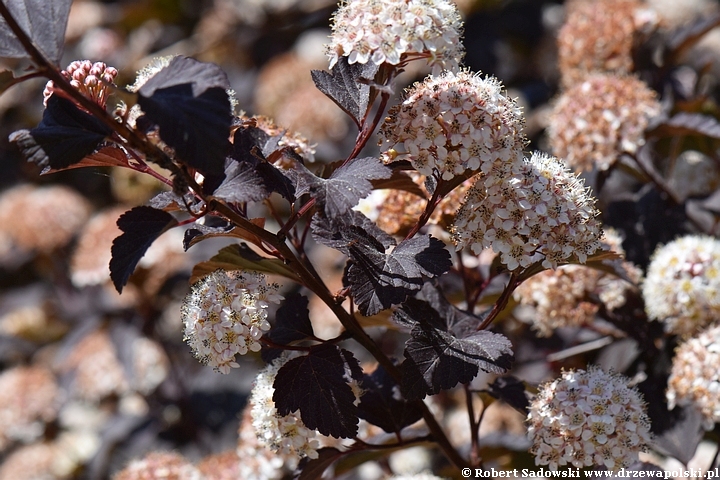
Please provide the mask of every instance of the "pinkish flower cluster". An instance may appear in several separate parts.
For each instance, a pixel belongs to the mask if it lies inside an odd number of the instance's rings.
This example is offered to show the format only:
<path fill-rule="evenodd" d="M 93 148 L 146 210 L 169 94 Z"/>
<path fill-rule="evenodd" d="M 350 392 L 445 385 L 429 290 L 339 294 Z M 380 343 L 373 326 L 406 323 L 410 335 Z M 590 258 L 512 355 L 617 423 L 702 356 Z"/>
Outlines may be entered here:
<path fill-rule="evenodd" d="M 564 371 L 560 378 L 541 386 L 536 397 L 531 403 L 527 420 L 529 436 L 533 444 L 530 451 L 535 457 L 536 465 L 548 466 L 553 472 L 561 466 L 571 465 L 580 468 L 596 465 L 615 471 L 626 468 L 638 459 L 638 453 L 645 450 L 651 438 L 649 419 L 645 411 L 645 404 L 637 390 L 627 387 L 627 379 L 620 375 L 607 373 L 592 366 L 587 371 L 581 370 Z"/>
<path fill-rule="evenodd" d="M 417 83 L 408 90 L 404 102 L 392 108 L 380 130 L 380 140 L 394 149 L 393 155 L 410 160 L 416 170 L 425 175 L 434 175 L 449 180 L 470 170 L 490 174 L 491 170 L 513 173 L 522 164 L 523 152 L 526 142 L 523 132 L 524 122 L 522 111 L 516 102 L 505 94 L 502 84 L 494 77 L 483 78 L 464 69 L 458 73 L 446 72 L 438 76 L 429 76 L 422 82 Z"/>
<path fill-rule="evenodd" d="M 454 240 L 458 248 L 469 247 L 478 255 L 484 248 L 491 248 L 501 256 L 501 261 L 511 271 L 520 267 L 524 268 L 540 260 L 545 268 L 557 268 L 560 263 L 574 259 L 584 263 L 588 257 L 601 247 L 600 239 L 602 234 L 594 201 L 581 180 L 571 173 L 563 162 L 556 158 L 536 151 L 531 157 L 518 166 L 510 164 L 506 170 L 494 169 L 481 175 L 468 193 L 456 216 L 453 231 Z"/>

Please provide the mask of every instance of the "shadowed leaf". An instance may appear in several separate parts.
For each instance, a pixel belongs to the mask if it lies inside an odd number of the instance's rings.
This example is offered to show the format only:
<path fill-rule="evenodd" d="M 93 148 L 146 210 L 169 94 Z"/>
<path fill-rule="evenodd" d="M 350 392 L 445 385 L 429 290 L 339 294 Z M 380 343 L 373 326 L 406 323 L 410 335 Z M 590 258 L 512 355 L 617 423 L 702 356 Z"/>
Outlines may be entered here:
<path fill-rule="evenodd" d="M 226 90 L 229 86 L 226 75 L 218 66 L 185 57 L 174 57 L 168 65 L 153 76 L 140 88 L 138 102 L 148 120 L 159 127 L 160 138 L 175 150 L 180 159 L 206 176 L 222 175 L 225 167 L 225 157 L 230 147 L 228 138 L 232 119 L 230 101 Z"/>
<path fill-rule="evenodd" d="M 62 55 L 68 18 L 72 0 L 54 0 L 49 2 L 45 0 L 3 0 L 3 2 L 19 25 L 39 51 L 49 60 L 56 65 L 58 65 Z M 17 58 L 31 58 L 10 28 L 5 19 L 0 17 L 0 57 Z"/>
<path fill-rule="evenodd" d="M 378 366 L 371 375 L 364 375 L 363 382 L 364 393 L 359 404 L 359 417 L 389 433 L 399 432 L 405 427 L 414 423 L 422 418 L 422 410 L 414 404 L 398 396 L 396 390 L 400 388 L 392 378 L 382 366 Z"/>
<path fill-rule="evenodd" d="M 345 377 L 346 363 L 350 358 L 355 363 L 354 368 L 359 368 L 356 361 L 349 352 L 343 351 L 335 345 L 324 344 L 316 347 L 307 355 L 291 359 L 278 371 L 275 381 L 273 398 L 279 415 L 287 415 L 299 409 L 304 424 L 309 428 L 318 430 L 322 434 L 342 438 L 351 438 L 357 434 L 358 418 L 358 408 L 354 405 L 355 397 Z"/>
<path fill-rule="evenodd" d="M 76 107 L 72 102 L 54 94 L 49 99 L 40 124 L 36 128 L 29 130 L 19 130 L 10 135 L 9 140 L 17 144 L 22 154 L 28 161 L 36 164 L 45 172 L 53 169 L 60 170 L 82 161 L 86 156 L 90 155 L 111 132 L 109 128 L 95 118 Z"/>
<path fill-rule="evenodd" d="M 479 369 L 492 373 L 503 373 L 510 368 L 513 360 L 512 345 L 505 336 L 487 331 L 476 331 L 459 338 L 452 334 L 446 319 L 441 317 L 427 302 L 411 298 L 393 314 L 404 318 L 398 322 L 408 324 L 414 323 L 410 339 L 406 344 L 404 355 L 406 359 L 402 365 L 402 393 L 410 400 L 420 399 L 454 387 L 459 383 L 468 383 L 477 376 Z"/>
<path fill-rule="evenodd" d="M 140 206 L 132 209 L 118 218 L 117 225 L 123 233 L 113 241 L 111 252 L 110 271 L 110 276 L 117 291 L 121 292 L 138 263 L 152 243 L 163 233 L 178 224 L 177 220 L 169 213 L 146 206 Z"/>

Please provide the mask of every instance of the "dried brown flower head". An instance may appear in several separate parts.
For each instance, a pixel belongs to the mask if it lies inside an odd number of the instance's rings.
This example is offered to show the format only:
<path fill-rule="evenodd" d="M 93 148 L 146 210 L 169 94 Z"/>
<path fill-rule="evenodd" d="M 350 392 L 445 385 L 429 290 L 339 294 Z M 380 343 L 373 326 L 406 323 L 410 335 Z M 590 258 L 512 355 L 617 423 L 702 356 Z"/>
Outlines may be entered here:
<path fill-rule="evenodd" d="M 291 52 L 275 57 L 265 65 L 259 73 L 255 95 L 255 108 L 258 113 L 271 117 L 279 124 L 317 141 L 325 139 L 342 139 L 348 130 L 346 114 L 321 92 L 315 86 L 310 73 L 311 69 L 321 69 L 325 66 L 306 60 L 295 53 Z"/>
<path fill-rule="evenodd" d="M 128 466 L 114 476 L 112 480 L 202 480 L 202 473 L 186 459 L 177 453 L 169 452 L 151 452 L 141 459 L 132 461 Z"/>
<path fill-rule="evenodd" d="M 548 128 L 548 133 L 553 153 L 557 156 L 566 160 L 570 167 L 576 170 L 590 171 L 594 168 L 604 171 L 614 164 L 623 152 L 633 153 L 645 143 L 644 131 L 652 118 L 660 114 L 661 108 L 656 93 L 643 82 L 635 77 L 600 74 L 595 74 L 576 84 L 560 95 L 555 104 Z"/>
<path fill-rule="evenodd" d="M 58 403 L 60 391 L 53 374 L 48 369 L 40 367 L 14 367 L 3 372 L 0 376 L 0 451 L 5 449 L 14 442 L 18 441 L 29 442 L 41 436 L 45 428 L 45 423 L 54 419 L 58 412 Z"/>
<path fill-rule="evenodd" d="M 43 253 L 49 253 L 66 245 L 86 222 L 90 214 L 90 206 L 86 199 L 68 187 L 58 185 L 54 186 L 38 187 L 31 185 L 21 185 L 5 192 L 0 198 L 0 228 L 19 249 L 26 251 L 35 251 Z"/>
<path fill-rule="evenodd" d="M 580 81 L 588 74 L 594 72 L 610 72 L 618 74 L 626 74 L 632 72 L 633 68 L 632 50 L 636 36 L 646 20 L 641 14 L 641 2 L 637 0 L 573 0 L 567 3 L 567 18 L 558 35 L 558 44 L 559 66 L 563 86 L 567 88 Z"/>

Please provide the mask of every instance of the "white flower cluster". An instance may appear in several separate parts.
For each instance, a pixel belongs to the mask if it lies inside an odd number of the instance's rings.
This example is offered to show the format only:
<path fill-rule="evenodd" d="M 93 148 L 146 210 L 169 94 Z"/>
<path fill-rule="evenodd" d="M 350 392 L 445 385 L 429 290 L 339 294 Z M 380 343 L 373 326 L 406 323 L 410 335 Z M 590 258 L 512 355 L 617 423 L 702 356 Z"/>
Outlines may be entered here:
<path fill-rule="evenodd" d="M 446 72 L 438 76 L 430 76 L 408 89 L 404 102 L 391 108 L 380 130 L 380 138 L 400 152 L 400 157 L 410 160 L 414 168 L 424 175 L 440 175 L 447 181 L 469 169 L 489 174 L 492 169 L 508 170 L 512 164 L 521 165 L 526 141 L 523 133 L 524 121 L 522 110 L 513 99 L 504 94 L 502 84 L 494 77 L 482 78 L 477 74 L 464 70 L 457 73 Z"/>
<path fill-rule="evenodd" d="M 601 246 L 600 239 L 602 234 L 593 199 L 580 179 L 570 172 L 564 163 L 556 158 L 536 151 L 518 166 L 506 163 L 500 164 L 496 163 L 488 173 L 483 172 L 468 193 L 456 216 L 452 232 L 458 249 L 469 246 L 476 255 L 486 248 L 491 248 L 501 255 L 501 261 L 511 271 L 521 267 L 527 267 L 540 259 L 545 268 L 556 268 L 562 262 L 575 257 L 582 263 Z"/>
<path fill-rule="evenodd" d="M 110 91 L 109 85 L 114 85 L 114 81 L 118 74 L 118 70 L 113 67 L 108 67 L 104 62 L 98 62 L 94 63 L 88 60 L 82 61 L 72 61 L 68 67 L 60 72 L 70 83 L 73 87 L 79 91 L 86 97 L 105 108 Z M 56 89 L 53 81 L 49 81 L 46 85 L 43 94 L 44 99 L 43 103 L 47 106 L 47 102 L 50 96 L 61 91 Z"/>
<path fill-rule="evenodd" d="M 715 423 L 720 422 L 720 371 L 718 367 L 720 363 L 720 326 L 715 326 L 684 342 L 677 348 L 668 382 L 668 389 L 666 393 L 669 408 L 673 409 L 677 405 L 693 405 L 700 411 L 703 417 L 703 427 L 707 430 L 711 430 Z"/>
<path fill-rule="evenodd" d="M 251 271 L 231 271 L 217 270 L 195 283 L 183 302 L 181 313 L 184 326 L 184 336 L 197 358 L 204 364 L 209 365 L 223 373 L 229 373 L 231 367 L 236 368 L 240 366 L 234 361 L 237 354 L 243 355 L 249 351 L 259 351 L 261 347 L 259 340 L 265 331 L 270 330 L 270 325 L 267 321 L 267 309 L 270 302 L 277 303 L 283 298 L 276 293 L 280 285 L 267 283 L 265 275 Z"/>
<path fill-rule="evenodd" d="M 449 0 L 343 0 L 333 18 L 331 42 L 328 46 L 328 53 L 331 69 L 340 56 L 347 56 L 349 63 L 366 63 L 370 61 L 378 65 L 385 63 L 396 65 L 406 60 L 417 58 L 427 58 L 429 63 L 439 72 L 442 68 L 456 70 L 465 52 L 461 40 L 463 27 L 461 18 L 454 3 Z"/>
<path fill-rule="evenodd" d="M 637 391 L 627 386 L 627 379 L 620 375 L 607 373 L 591 366 L 587 371 L 581 370 L 564 371 L 560 378 L 541 386 L 536 397 L 531 403 L 527 420 L 529 436 L 533 444 L 530 451 L 534 454 L 536 465 L 547 465 L 554 472 L 559 466 L 572 465 L 579 468 L 595 465 L 603 466 L 614 471 L 627 467 L 638 459 L 638 453 L 645 449 L 650 440 L 650 427 L 643 400 Z"/>
<path fill-rule="evenodd" d="M 692 335 L 720 318 L 720 256 L 720 241 L 712 237 L 689 235 L 671 242 L 657 249 L 652 257 L 642 289 L 646 311 L 650 318 L 663 321 L 667 332 L 684 336 Z"/>
<path fill-rule="evenodd" d="M 264 368 L 257 376 L 250 397 L 252 424 L 257 436 L 259 443 L 273 450 L 287 461 L 296 464 L 302 457 L 318 458 L 318 454 L 320 434 L 314 430 L 308 429 L 304 424 L 298 411 L 282 416 L 278 414 L 273 398 L 275 377 L 280 369 L 292 356 L 285 353 Z"/>

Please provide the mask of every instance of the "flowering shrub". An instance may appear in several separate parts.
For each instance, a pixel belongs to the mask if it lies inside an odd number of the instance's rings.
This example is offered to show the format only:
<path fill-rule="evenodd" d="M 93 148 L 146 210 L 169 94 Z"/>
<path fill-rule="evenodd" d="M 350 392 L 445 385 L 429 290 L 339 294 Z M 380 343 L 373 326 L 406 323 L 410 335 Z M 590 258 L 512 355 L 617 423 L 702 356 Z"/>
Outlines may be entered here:
<path fill-rule="evenodd" d="M 719 208 L 712 175 L 720 131 L 717 84 L 710 68 L 694 69 L 680 60 L 720 19 L 710 16 L 675 32 L 655 21 L 654 6 L 632 0 L 570 1 L 558 37 L 559 69 L 503 42 L 491 45 L 504 81 L 476 70 L 486 44 L 474 32 L 464 67 L 463 17 L 477 23 L 488 13 L 486 4 L 438 0 L 342 0 L 332 15 L 314 2 L 279 0 L 267 5 L 229 0 L 210 2 L 194 37 L 181 47 L 221 61 L 224 49 L 247 48 L 229 76 L 221 66 L 181 55 L 161 57 L 133 74 L 137 44 L 159 35 L 140 35 L 118 56 L 104 49 L 118 33 L 101 26 L 83 56 L 121 63 L 78 60 L 59 68 L 70 1 L 60 0 L 28 21 L 34 2 L 0 1 L 0 56 L 21 59 L 24 73 L 0 72 L 0 90 L 39 76 L 47 80 L 40 124 L 11 133 L 13 148 L 43 174 L 60 173 L 96 203 L 67 187 L 20 185 L 0 195 L 0 284 L 23 283 L 0 298 L 1 391 L 0 478 L 18 478 L 22 463 L 35 456 L 32 475 L 45 478 L 191 478 L 195 479 L 434 478 L 483 469 L 513 470 L 533 455 L 536 466 L 551 469 L 620 469 L 677 459 L 687 466 L 706 430 L 718 423 L 717 349 Z M 324 51 L 316 32 L 303 32 L 292 52 L 265 59 L 301 29 L 326 21 L 332 32 Z M 537 3 L 546 28 L 565 5 Z M 525 49 L 554 59 L 545 41 Z M 280 22 L 292 25 L 275 38 L 269 33 Z M 81 177 L 84 166 L 111 172 Z M 104 8 L 89 0 L 76 8 Z M 258 107 L 282 118 L 254 114 Z M 142 452 L 145 459 L 119 465 Z M 265 89 L 248 90 L 256 78 Z M 502 5 L 496 15 L 515 11 Z"/>

